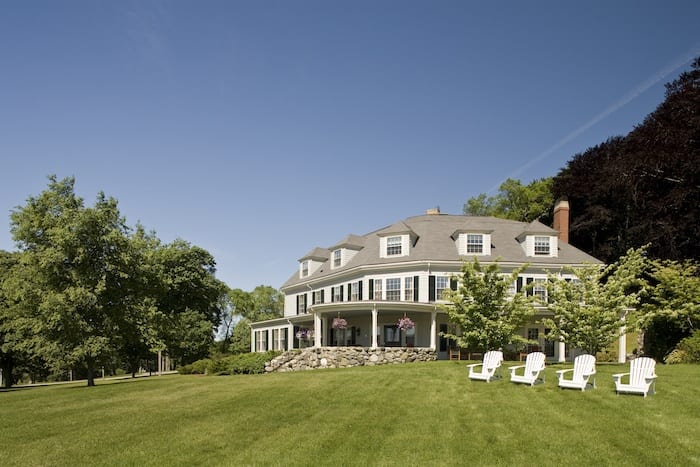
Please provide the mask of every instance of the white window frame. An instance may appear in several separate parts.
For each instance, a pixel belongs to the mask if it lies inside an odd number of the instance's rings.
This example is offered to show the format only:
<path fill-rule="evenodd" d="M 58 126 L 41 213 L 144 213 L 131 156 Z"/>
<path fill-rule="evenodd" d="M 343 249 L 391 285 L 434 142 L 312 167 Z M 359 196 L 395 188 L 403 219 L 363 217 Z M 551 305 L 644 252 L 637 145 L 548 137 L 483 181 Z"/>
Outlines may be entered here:
<path fill-rule="evenodd" d="M 435 276 L 435 297 L 436 301 L 439 300 L 443 300 L 442 294 L 445 289 L 449 289 L 450 285 L 449 278 L 448 276 Z M 441 288 L 440 285 L 445 285 Z"/>
<path fill-rule="evenodd" d="M 313 292 L 314 294 L 314 299 L 313 299 L 315 304 L 321 304 L 322 302 L 322 291 L 320 290 L 318 290 Z"/>
<path fill-rule="evenodd" d="M 350 286 L 351 290 L 350 295 L 351 301 L 360 301 L 359 290 L 359 286 L 360 282 L 359 281 L 350 283 Z"/>
<path fill-rule="evenodd" d="M 342 266 L 342 250 L 338 249 L 333 251 L 333 268 L 337 268 Z"/>
<path fill-rule="evenodd" d="M 309 260 L 306 260 L 302 262 L 301 267 L 301 277 L 305 277 L 309 275 Z"/>
<path fill-rule="evenodd" d="M 401 256 L 402 254 L 403 240 L 402 236 L 390 236 L 392 237 L 387 237 L 386 242 L 386 257 L 395 256 Z"/>
<path fill-rule="evenodd" d="M 414 301 L 414 279 L 411 275 L 404 278 L 404 301 Z"/>
<path fill-rule="evenodd" d="M 383 300 L 383 294 L 382 279 L 371 279 L 374 281 L 373 286 L 374 297 L 371 298 L 376 301 L 380 301 Z"/>
<path fill-rule="evenodd" d="M 468 233 L 470 234 L 466 234 L 466 254 L 477 254 L 481 255 L 484 251 L 484 235 L 482 234 Z"/>
<path fill-rule="evenodd" d="M 551 256 L 551 237 L 547 236 L 535 236 L 533 240 L 533 248 L 535 256 Z"/>
<path fill-rule="evenodd" d="M 256 335 L 256 351 L 267 351 L 267 334 L 268 334 L 267 330 L 257 330 L 259 331 L 255 331 Z"/>
<path fill-rule="evenodd" d="M 401 278 L 386 278 L 386 301 L 401 301 Z"/>

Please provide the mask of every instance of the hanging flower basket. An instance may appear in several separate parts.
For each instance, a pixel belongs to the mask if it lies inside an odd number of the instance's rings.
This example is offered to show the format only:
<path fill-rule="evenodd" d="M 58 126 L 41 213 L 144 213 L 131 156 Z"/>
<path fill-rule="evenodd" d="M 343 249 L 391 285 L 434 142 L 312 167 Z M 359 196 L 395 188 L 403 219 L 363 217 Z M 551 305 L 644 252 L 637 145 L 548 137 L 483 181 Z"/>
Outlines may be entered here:
<path fill-rule="evenodd" d="M 347 322 L 344 318 L 338 317 L 334 319 L 332 325 L 333 329 L 345 329 L 347 326 Z"/>
<path fill-rule="evenodd" d="M 303 328 L 297 331 L 296 335 L 297 339 L 304 340 L 308 340 L 312 339 L 314 335 L 314 331 L 309 329 Z"/>
<path fill-rule="evenodd" d="M 398 329 L 406 331 L 411 330 L 415 327 L 415 323 L 409 318 L 405 316 L 404 317 L 399 319 L 397 323 Z"/>

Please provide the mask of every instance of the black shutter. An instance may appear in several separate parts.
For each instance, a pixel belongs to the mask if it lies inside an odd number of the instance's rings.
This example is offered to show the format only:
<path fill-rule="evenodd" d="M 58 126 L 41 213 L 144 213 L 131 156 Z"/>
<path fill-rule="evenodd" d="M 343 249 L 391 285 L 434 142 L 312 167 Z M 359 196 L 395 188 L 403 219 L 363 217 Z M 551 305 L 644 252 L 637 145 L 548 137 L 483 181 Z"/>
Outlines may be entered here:
<path fill-rule="evenodd" d="M 359 299 L 360 301 L 364 299 L 363 294 L 363 282 L 361 279 L 358 284 L 359 289 L 358 292 Z"/>
<path fill-rule="evenodd" d="M 304 296 L 304 313 L 308 312 L 307 311 L 308 303 L 308 294 L 305 293 Z"/>
<path fill-rule="evenodd" d="M 343 290 L 344 286 L 341 285 L 340 287 L 340 291 L 339 296 L 341 303 L 343 300 Z"/>
<path fill-rule="evenodd" d="M 369 285 L 369 300 L 374 300 L 374 280 L 370 278 L 368 283 Z"/>
<path fill-rule="evenodd" d="M 419 276 L 414 276 L 413 280 L 414 284 L 413 299 L 416 302 L 420 301 L 419 300 Z"/>
<path fill-rule="evenodd" d="M 296 307 L 295 314 L 299 314 L 299 305 L 300 297 L 298 294 L 296 297 Z"/>
<path fill-rule="evenodd" d="M 450 278 L 450 288 L 452 291 L 456 291 L 457 289 L 457 279 L 455 278 Z"/>
<path fill-rule="evenodd" d="M 531 296 L 533 295 L 533 291 L 532 288 L 527 288 L 526 293 L 527 296 Z M 528 285 L 528 286 L 532 283 L 534 279 L 530 277 L 531 278 L 526 278 L 526 285 Z"/>
<path fill-rule="evenodd" d="M 351 283 L 348 283 L 347 296 L 347 301 L 351 301 L 352 299 L 352 288 Z"/>
<path fill-rule="evenodd" d="M 325 293 L 323 288 L 321 291 L 321 303 L 324 303 L 325 301 L 325 296 L 324 298 Z"/>
<path fill-rule="evenodd" d="M 335 287 L 331 287 L 331 302 L 332 304 L 335 300 Z"/>
<path fill-rule="evenodd" d="M 429 301 L 434 303 L 435 299 L 435 276 L 430 274 L 429 279 Z"/>
<path fill-rule="evenodd" d="M 312 305 L 313 305 L 317 304 L 315 302 L 316 296 L 314 292 L 311 293 L 312 299 Z"/>
<path fill-rule="evenodd" d="M 516 286 L 516 290 L 517 292 L 521 292 L 523 287 L 523 278 L 519 276 L 517 277 Z"/>

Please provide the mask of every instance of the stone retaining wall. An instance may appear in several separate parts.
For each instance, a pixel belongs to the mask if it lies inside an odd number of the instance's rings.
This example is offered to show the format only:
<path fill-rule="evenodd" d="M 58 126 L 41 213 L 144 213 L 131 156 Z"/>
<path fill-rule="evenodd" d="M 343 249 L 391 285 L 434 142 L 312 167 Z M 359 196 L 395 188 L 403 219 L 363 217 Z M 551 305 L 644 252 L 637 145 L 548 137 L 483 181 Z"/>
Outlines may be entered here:
<path fill-rule="evenodd" d="M 354 347 L 323 347 L 289 351 L 266 363 L 265 372 L 282 372 L 308 370 L 324 368 L 342 368 L 360 366 L 369 366 L 406 363 L 417 361 L 433 361 L 437 359 L 436 351 L 428 348 L 407 348 L 385 347 L 376 348 Z"/>

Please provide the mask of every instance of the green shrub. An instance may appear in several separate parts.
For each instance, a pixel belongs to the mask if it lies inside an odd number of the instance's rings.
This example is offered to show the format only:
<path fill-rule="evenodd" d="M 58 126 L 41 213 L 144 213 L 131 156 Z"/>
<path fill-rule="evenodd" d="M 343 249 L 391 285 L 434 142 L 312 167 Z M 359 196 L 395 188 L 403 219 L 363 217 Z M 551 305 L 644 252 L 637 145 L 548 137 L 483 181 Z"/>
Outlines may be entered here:
<path fill-rule="evenodd" d="M 211 361 L 210 359 L 203 359 L 194 362 L 190 364 L 182 366 L 178 368 L 178 374 L 207 374 L 208 367 Z"/>
<path fill-rule="evenodd" d="M 618 354 L 617 350 L 607 348 L 601 351 L 596 354 L 596 361 L 601 362 L 618 362 Z"/>
<path fill-rule="evenodd" d="M 248 353 L 235 355 L 227 359 L 230 365 L 229 370 L 230 374 L 262 374 L 265 370 L 265 362 L 269 361 L 282 353 L 278 351 L 269 351 L 271 352 L 259 353 Z"/>
<path fill-rule="evenodd" d="M 673 351 L 666 357 L 665 362 L 668 363 L 700 363 L 700 330 L 693 332 L 692 335 L 681 340 Z M 683 357 L 685 361 L 676 361 L 679 357 Z"/>
<path fill-rule="evenodd" d="M 245 374 L 260 374 L 264 373 L 265 363 L 282 353 L 278 351 L 271 351 L 263 353 L 246 353 L 227 356 L 219 355 L 215 358 L 199 360 L 190 364 L 178 368 L 178 372 L 183 375 L 190 374 L 224 375 Z"/>
<path fill-rule="evenodd" d="M 690 356 L 684 351 L 679 349 L 675 349 L 669 353 L 664 360 L 666 364 L 690 363 Z"/>

